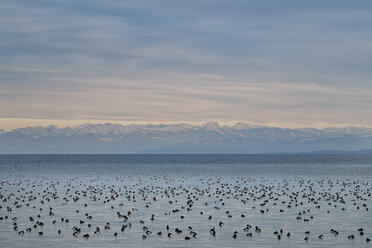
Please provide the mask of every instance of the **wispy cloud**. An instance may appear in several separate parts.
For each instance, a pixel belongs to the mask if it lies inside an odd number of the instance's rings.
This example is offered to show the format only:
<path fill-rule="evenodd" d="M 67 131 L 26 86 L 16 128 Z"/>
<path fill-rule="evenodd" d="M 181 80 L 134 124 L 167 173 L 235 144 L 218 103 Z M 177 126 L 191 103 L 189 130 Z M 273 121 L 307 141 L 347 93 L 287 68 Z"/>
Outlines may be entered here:
<path fill-rule="evenodd" d="M 47 1 L 5 0 L 0 3 L 0 118 L 87 119 L 150 121 L 224 121 L 239 120 L 260 123 L 293 123 L 310 126 L 318 123 L 371 125 L 372 90 L 371 81 L 372 49 L 371 14 L 372 4 L 368 1 L 227 1 L 104 1 L 89 0 L 78 1 Z"/>

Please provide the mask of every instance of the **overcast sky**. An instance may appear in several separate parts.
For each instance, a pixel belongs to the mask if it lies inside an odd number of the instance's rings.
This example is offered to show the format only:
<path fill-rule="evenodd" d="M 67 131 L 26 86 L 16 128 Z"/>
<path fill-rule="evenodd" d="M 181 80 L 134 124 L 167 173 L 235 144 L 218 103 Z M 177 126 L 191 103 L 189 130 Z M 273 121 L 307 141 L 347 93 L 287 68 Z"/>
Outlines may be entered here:
<path fill-rule="evenodd" d="M 185 122 L 196 123 L 212 121 L 228 124 L 239 121 L 288 127 L 307 126 L 316 127 L 353 125 L 372 126 L 372 1 L 333 1 L 227 0 L 179 0 L 126 1 L 104 0 L 1 0 L 0 5 L 0 128 L 9 129 L 21 126 L 41 124 L 72 125 L 79 122 L 105 122 L 144 123 L 148 122 L 163 123 Z"/>

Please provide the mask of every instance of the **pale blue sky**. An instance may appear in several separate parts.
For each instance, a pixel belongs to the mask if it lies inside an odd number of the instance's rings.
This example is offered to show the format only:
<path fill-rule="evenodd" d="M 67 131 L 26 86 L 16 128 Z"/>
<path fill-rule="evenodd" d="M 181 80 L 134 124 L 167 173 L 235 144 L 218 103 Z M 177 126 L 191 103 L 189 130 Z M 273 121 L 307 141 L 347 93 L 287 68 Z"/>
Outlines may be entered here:
<path fill-rule="evenodd" d="M 2 0 L 0 7 L 0 128 L 9 128 L 31 123 L 65 124 L 88 121 L 147 122 L 194 122 L 217 121 L 224 123 L 239 121 L 282 126 L 326 126 L 355 125 L 372 126 L 372 1 L 263 1 L 199 0 L 177 1 L 173 0 L 133 1 L 62 0 L 58 1 Z"/>

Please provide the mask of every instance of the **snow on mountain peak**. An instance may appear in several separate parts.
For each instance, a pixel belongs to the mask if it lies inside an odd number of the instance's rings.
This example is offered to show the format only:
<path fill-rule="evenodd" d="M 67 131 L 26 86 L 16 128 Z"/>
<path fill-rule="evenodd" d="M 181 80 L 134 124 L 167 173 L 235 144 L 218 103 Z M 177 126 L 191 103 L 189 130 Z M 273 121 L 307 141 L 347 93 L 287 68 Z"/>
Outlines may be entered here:
<path fill-rule="evenodd" d="M 221 126 L 216 122 L 209 122 L 201 125 L 179 124 L 124 125 L 107 123 L 103 124 L 86 124 L 73 127 L 60 128 L 53 126 L 41 127 L 43 126 L 21 128 L 6 132 L 0 130 L 0 146 L 4 147 L 2 153 L 11 152 L 14 144 L 22 148 L 18 152 L 35 152 L 34 148 L 38 147 L 38 152 L 53 152 L 70 153 L 85 152 L 132 153 L 145 151 L 166 152 L 189 152 L 191 148 L 198 152 L 275 152 L 329 150 L 347 150 L 350 146 L 354 149 L 370 149 L 372 142 L 372 128 L 354 127 L 318 129 L 309 128 L 295 129 L 259 126 L 241 122 L 231 126 Z M 56 150 L 49 151 L 50 147 L 55 147 Z"/>
<path fill-rule="evenodd" d="M 208 122 L 201 125 L 202 128 L 209 128 L 216 129 L 221 127 L 219 125 L 218 122 L 212 121 L 210 122 Z"/>
<path fill-rule="evenodd" d="M 236 130 L 241 130 L 248 129 L 254 127 L 254 126 L 248 123 L 239 122 L 237 123 L 230 128 L 232 128 Z"/>

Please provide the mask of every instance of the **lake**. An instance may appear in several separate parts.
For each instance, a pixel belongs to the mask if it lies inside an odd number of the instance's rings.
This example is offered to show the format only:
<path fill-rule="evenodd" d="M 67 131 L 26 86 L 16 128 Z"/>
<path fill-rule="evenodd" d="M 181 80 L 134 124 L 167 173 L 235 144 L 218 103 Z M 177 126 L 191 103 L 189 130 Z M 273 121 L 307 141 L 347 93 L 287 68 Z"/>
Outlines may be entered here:
<path fill-rule="evenodd" d="M 364 247 L 372 245 L 366 240 L 372 238 L 371 194 L 372 155 L 311 155 L 279 155 L 0 155 L 0 247 L 279 247 Z"/>

